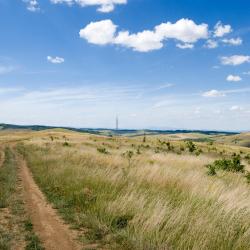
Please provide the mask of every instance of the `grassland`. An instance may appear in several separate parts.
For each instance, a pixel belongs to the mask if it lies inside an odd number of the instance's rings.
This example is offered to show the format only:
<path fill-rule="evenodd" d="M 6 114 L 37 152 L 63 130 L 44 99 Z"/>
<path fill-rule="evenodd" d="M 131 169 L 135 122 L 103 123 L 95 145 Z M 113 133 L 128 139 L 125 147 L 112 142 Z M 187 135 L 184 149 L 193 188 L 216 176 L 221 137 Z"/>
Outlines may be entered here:
<path fill-rule="evenodd" d="M 19 184 L 18 175 L 18 165 L 12 150 L 8 147 L 0 149 L 0 216 L 0 249 L 3 250 L 15 249 L 16 250 L 20 249 L 33 250 L 41 250 L 43 249 L 38 238 L 33 231 L 33 226 L 26 211 L 23 203 L 22 190 Z"/>
<path fill-rule="evenodd" d="M 195 147 L 192 151 L 186 142 L 177 137 L 155 136 L 140 136 L 131 138 L 123 137 L 105 137 L 59 130 L 49 130 L 37 132 L 15 132 L 11 136 L 6 133 L 0 136 L 0 141 L 15 143 L 18 151 L 26 160 L 35 180 L 49 201 L 67 222 L 79 232 L 79 240 L 84 244 L 90 244 L 92 249 L 250 249 L 250 187 L 245 176 L 249 168 L 249 148 L 218 143 L 214 140 L 206 140 L 202 142 L 195 142 Z M 230 171 L 216 170 L 216 175 L 212 176 L 208 175 L 205 165 L 211 164 L 217 159 L 227 158 L 231 159 L 234 154 L 239 154 L 246 173 Z M 192 140 L 199 135 L 192 135 Z"/>

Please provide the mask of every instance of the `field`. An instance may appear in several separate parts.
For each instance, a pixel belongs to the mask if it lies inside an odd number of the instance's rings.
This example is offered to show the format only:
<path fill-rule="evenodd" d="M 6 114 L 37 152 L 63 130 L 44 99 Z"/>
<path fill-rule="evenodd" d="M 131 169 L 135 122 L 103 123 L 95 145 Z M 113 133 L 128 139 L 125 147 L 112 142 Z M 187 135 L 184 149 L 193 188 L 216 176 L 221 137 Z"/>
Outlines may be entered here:
<path fill-rule="evenodd" d="M 0 136 L 0 217 L 0 249 L 134 249 L 215 249 L 250 249 L 250 169 L 250 161 L 249 134 L 231 135 L 203 135 L 198 133 L 166 135 L 143 135 L 130 137 L 120 136 L 103 136 L 58 129 L 39 131 L 1 131 Z"/>

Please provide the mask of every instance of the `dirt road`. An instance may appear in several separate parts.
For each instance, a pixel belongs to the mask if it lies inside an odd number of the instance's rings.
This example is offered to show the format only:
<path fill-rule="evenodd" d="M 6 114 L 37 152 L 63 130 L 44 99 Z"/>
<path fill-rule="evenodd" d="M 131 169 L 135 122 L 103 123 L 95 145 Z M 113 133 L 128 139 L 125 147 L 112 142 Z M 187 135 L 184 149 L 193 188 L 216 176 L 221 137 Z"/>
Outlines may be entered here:
<path fill-rule="evenodd" d="M 31 218 L 35 231 L 38 235 L 42 243 L 46 250 L 77 250 L 82 248 L 77 244 L 75 239 L 76 235 L 63 222 L 58 216 L 56 212 L 46 200 L 44 196 L 34 181 L 32 176 L 27 166 L 25 161 L 16 153 L 15 154 L 17 159 L 20 165 L 20 175 L 24 189 L 24 200 Z"/>

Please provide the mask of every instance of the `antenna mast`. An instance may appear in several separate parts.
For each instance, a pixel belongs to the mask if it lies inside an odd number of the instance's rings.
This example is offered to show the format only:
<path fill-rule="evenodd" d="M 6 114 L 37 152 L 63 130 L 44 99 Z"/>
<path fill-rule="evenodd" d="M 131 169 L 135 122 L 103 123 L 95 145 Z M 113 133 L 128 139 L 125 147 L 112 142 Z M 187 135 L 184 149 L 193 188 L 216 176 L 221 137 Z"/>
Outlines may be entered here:
<path fill-rule="evenodd" d="M 116 118 L 116 130 L 119 130 L 119 120 L 117 115 Z"/>

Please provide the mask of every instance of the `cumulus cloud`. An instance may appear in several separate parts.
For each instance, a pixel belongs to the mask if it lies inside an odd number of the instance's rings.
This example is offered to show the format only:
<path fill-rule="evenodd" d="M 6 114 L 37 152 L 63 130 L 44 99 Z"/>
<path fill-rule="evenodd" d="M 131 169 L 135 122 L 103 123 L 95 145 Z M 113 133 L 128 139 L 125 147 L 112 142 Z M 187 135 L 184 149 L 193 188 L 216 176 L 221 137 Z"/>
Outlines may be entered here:
<path fill-rule="evenodd" d="M 64 63 L 65 59 L 57 56 L 56 57 L 48 56 L 47 55 L 47 60 L 52 63 L 55 64 L 59 64 Z"/>
<path fill-rule="evenodd" d="M 114 23 L 110 20 L 105 20 L 97 22 L 92 22 L 89 24 L 83 29 L 81 29 L 79 33 L 80 37 L 85 39 L 90 43 L 98 45 L 104 45 L 109 44 L 114 42 L 114 37 L 116 32 L 117 26 L 113 24 Z"/>
<path fill-rule="evenodd" d="M 32 11 L 30 12 L 35 12 L 40 10 L 39 4 L 37 0 L 23 0 L 24 4 L 25 2 L 27 6 L 27 10 Z"/>
<path fill-rule="evenodd" d="M 187 19 L 179 19 L 176 23 L 166 22 L 168 23 L 163 23 L 157 26 L 152 30 L 145 30 L 141 32 L 135 33 L 131 33 L 128 31 L 123 31 L 117 32 L 117 26 L 110 20 L 104 20 L 96 22 L 92 22 L 82 29 L 81 29 L 79 33 L 81 38 L 86 39 L 90 43 L 99 45 L 114 44 L 123 46 L 141 52 L 146 52 L 163 48 L 163 42 L 168 39 L 174 39 L 183 43 L 177 47 L 185 48 L 192 48 L 194 43 L 201 39 L 206 39 L 208 36 L 208 24 L 201 24 L 197 25 L 194 21 Z"/>
<path fill-rule="evenodd" d="M 224 65 L 231 65 L 235 66 L 240 65 L 247 62 L 250 62 L 250 56 L 240 55 L 232 55 L 234 56 L 225 57 L 227 56 L 221 57 L 221 63 Z"/>
<path fill-rule="evenodd" d="M 205 92 L 201 95 L 204 97 L 221 97 L 226 96 L 224 95 L 226 94 L 221 91 L 215 90 L 212 90 Z"/>
<path fill-rule="evenodd" d="M 227 81 L 234 82 L 238 82 L 242 80 L 243 79 L 239 76 L 235 75 L 228 75 L 227 80 Z"/>
<path fill-rule="evenodd" d="M 222 37 L 232 32 L 233 31 L 230 25 L 223 25 L 221 21 L 220 21 L 215 25 L 214 30 L 214 37 Z"/>
<path fill-rule="evenodd" d="M 127 0 L 50 0 L 52 3 L 57 4 L 66 4 L 70 5 L 77 4 L 81 6 L 81 7 L 92 6 L 99 6 L 97 10 L 100 12 L 106 13 L 114 11 L 115 5 L 126 4 L 127 2 Z"/>
<path fill-rule="evenodd" d="M 243 41 L 242 40 L 242 39 L 238 37 L 239 38 L 224 39 L 222 41 L 223 43 L 235 46 L 237 46 L 241 45 Z"/>
<path fill-rule="evenodd" d="M 214 40 L 210 39 L 206 41 L 205 47 L 211 49 L 217 48 L 218 46 L 218 42 Z"/>

